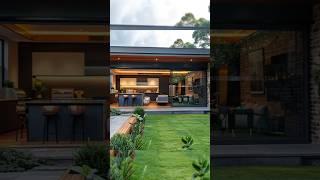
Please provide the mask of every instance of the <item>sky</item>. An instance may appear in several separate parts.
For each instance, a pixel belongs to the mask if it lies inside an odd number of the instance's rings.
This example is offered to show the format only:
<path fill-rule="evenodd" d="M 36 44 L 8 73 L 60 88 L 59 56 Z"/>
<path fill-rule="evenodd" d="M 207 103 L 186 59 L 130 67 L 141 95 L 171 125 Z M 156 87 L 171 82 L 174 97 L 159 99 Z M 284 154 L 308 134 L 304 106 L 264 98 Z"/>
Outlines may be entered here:
<path fill-rule="evenodd" d="M 147 25 L 175 25 L 185 13 L 190 12 L 194 14 L 196 18 L 203 18 L 210 19 L 210 15 L 208 10 L 210 2 L 210 0 L 111 0 L 110 13 L 110 24 L 124 24 Z M 160 30 L 152 31 L 126 31 L 123 30 L 119 31 L 111 31 L 111 46 L 137 46 L 160 47 L 169 47 L 178 37 L 186 41 L 193 42 L 192 35 L 192 31 L 158 31 Z"/>

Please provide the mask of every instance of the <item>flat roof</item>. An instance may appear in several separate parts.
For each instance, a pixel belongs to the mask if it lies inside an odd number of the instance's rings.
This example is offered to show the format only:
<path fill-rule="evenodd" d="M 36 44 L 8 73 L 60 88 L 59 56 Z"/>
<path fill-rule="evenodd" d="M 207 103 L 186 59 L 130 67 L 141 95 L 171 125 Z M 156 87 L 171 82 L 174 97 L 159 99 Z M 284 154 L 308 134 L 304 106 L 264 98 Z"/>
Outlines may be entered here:
<path fill-rule="evenodd" d="M 199 26 L 172 26 L 154 25 L 135 25 L 117 24 L 111 24 L 110 26 L 110 30 L 209 30 L 210 28 L 211 27 Z"/>
<path fill-rule="evenodd" d="M 117 46 L 112 46 L 111 45 L 110 50 L 111 55 L 131 55 L 160 56 L 199 56 L 210 57 L 210 49 L 192 48 L 173 48 L 153 47 L 137 47 Z"/>

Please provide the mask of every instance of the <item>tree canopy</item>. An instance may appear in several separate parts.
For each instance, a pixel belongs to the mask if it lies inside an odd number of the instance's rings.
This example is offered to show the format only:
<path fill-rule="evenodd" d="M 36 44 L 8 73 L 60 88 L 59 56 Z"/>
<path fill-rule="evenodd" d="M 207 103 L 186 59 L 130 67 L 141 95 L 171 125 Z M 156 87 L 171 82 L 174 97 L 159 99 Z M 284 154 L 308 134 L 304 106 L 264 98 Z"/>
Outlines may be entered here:
<path fill-rule="evenodd" d="M 193 43 L 189 42 L 183 42 L 183 40 L 182 39 L 178 39 L 170 46 L 173 48 L 194 48 L 198 47 L 203 48 L 210 48 L 210 23 L 207 19 L 203 18 L 196 19 L 194 15 L 191 13 L 186 13 L 180 20 L 177 24 L 176 22 L 176 26 L 187 26 L 204 27 L 208 27 L 208 29 L 204 30 L 195 30 L 192 35 L 194 41 Z"/>

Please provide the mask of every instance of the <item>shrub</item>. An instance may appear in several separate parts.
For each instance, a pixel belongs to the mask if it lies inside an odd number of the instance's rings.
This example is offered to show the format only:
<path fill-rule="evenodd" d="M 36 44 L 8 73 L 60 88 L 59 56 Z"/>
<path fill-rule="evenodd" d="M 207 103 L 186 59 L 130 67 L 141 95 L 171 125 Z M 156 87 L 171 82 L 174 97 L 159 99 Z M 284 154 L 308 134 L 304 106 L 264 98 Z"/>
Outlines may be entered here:
<path fill-rule="evenodd" d="M 80 148 L 74 155 L 74 164 L 77 166 L 81 166 L 81 167 L 85 165 L 97 170 L 97 175 L 98 175 L 104 178 L 107 178 L 108 174 L 109 156 L 109 152 L 107 146 L 102 144 L 88 144 L 85 146 Z"/>
<path fill-rule="evenodd" d="M 117 152 L 120 157 L 124 158 L 128 157 L 134 153 L 134 145 L 129 135 L 123 134 L 115 134 L 111 139 L 110 143 L 111 149 L 115 150 Z"/>
<path fill-rule="evenodd" d="M 0 150 L 0 172 L 10 172 L 25 171 L 33 168 L 42 164 L 46 164 L 46 162 L 44 161 L 39 160 L 33 157 L 30 153 L 22 152 L 12 149 L 3 148 L 1 149 Z"/>
<path fill-rule="evenodd" d="M 121 112 L 117 109 L 111 108 L 110 112 L 111 116 L 116 116 L 121 115 Z"/>
<path fill-rule="evenodd" d="M 97 175 L 96 176 L 97 171 L 96 169 L 92 169 L 92 168 L 86 165 L 82 165 L 84 166 L 79 167 L 81 166 L 75 166 L 71 167 L 71 171 L 78 173 L 83 176 L 88 180 L 90 179 L 95 180 L 104 180 L 103 178 Z"/>
<path fill-rule="evenodd" d="M 181 140 L 183 143 L 183 144 L 182 148 L 185 149 L 190 150 L 192 145 L 193 145 L 193 138 L 190 136 L 184 136 L 186 137 L 182 137 Z"/>
<path fill-rule="evenodd" d="M 116 158 L 112 160 L 110 170 L 110 179 L 113 180 L 130 180 L 132 175 L 134 172 L 133 165 L 133 161 L 132 159 L 128 157 L 124 159 L 121 159 L 121 158 L 117 156 Z"/>
<path fill-rule="evenodd" d="M 204 179 L 204 177 L 209 170 L 209 161 L 207 159 L 203 158 L 199 158 L 198 160 L 193 162 L 192 164 L 193 168 L 197 171 L 193 173 L 192 178 L 193 180 L 197 178 L 201 179 L 202 180 Z"/>
<path fill-rule="evenodd" d="M 136 107 L 133 113 L 133 114 L 137 114 L 141 116 L 143 119 L 145 115 L 145 112 L 143 108 L 141 107 Z"/>
<path fill-rule="evenodd" d="M 144 145 L 144 143 L 143 136 L 140 134 L 136 136 L 133 140 L 135 150 L 143 150 L 144 148 L 145 143 Z"/>

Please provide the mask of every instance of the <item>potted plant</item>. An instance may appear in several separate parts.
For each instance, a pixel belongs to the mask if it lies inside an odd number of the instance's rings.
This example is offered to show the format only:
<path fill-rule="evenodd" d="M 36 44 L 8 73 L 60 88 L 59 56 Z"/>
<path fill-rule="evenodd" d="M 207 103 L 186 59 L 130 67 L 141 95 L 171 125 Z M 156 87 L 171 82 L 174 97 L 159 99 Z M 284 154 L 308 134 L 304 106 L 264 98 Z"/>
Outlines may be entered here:
<path fill-rule="evenodd" d="M 44 83 L 42 83 L 44 82 L 38 79 L 35 79 L 33 83 L 33 88 L 34 94 L 36 98 L 41 99 L 43 96 L 43 94 L 47 89 Z"/>
<path fill-rule="evenodd" d="M 16 97 L 16 93 L 14 89 L 14 84 L 13 82 L 9 80 L 5 80 L 3 83 L 3 88 L 1 88 L 0 97 L 1 98 L 8 99 L 6 98 L 15 99 L 18 97 Z"/>

